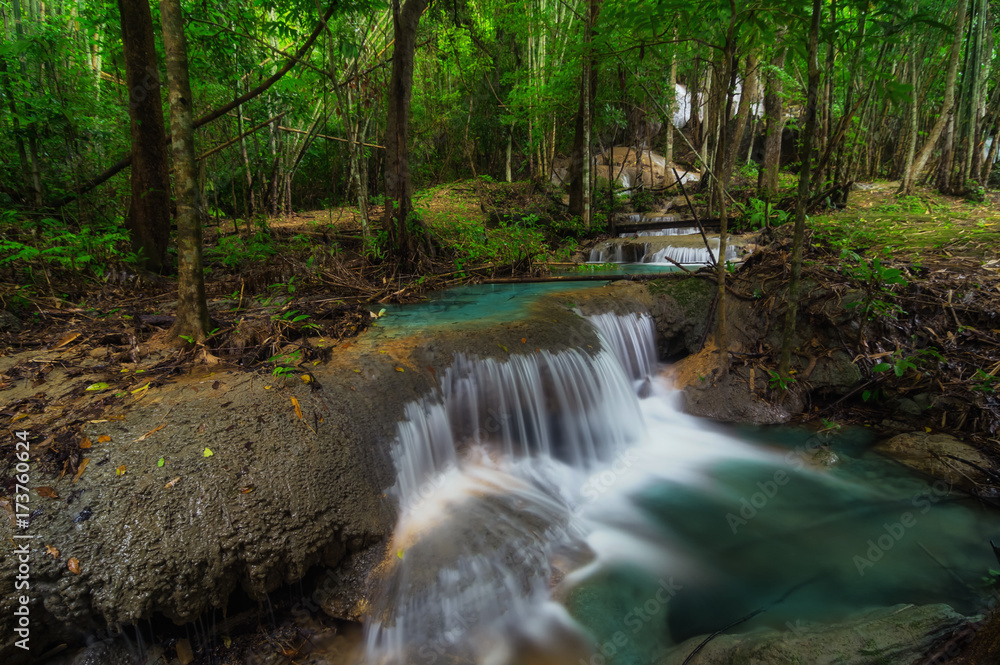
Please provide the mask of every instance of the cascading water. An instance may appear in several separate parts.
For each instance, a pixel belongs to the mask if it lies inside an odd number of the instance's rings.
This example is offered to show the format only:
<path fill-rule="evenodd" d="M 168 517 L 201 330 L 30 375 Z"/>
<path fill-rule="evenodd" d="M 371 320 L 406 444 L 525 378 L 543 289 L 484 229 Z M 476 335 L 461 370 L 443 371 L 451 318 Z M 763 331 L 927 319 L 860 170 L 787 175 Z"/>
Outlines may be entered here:
<path fill-rule="evenodd" d="M 718 257 L 719 239 L 711 238 L 708 242 L 712 248 L 711 256 L 708 249 L 703 246 L 684 247 L 668 246 L 657 249 L 650 243 L 624 243 L 616 242 L 600 244 L 592 248 L 588 259 L 589 263 L 629 263 L 670 264 L 674 262 L 684 264 L 706 264 Z M 727 244 L 726 259 L 731 261 L 738 259 L 737 248 Z"/>
<path fill-rule="evenodd" d="M 639 231 L 635 233 L 625 233 L 619 234 L 619 238 L 640 237 L 650 237 L 671 236 L 692 235 L 698 233 L 698 229 L 694 227 L 680 227 L 678 228 L 671 228 L 646 231 Z"/>
<path fill-rule="evenodd" d="M 962 611 L 977 610 L 970 584 L 994 562 L 982 539 L 1000 533 L 997 517 L 978 514 L 886 463 L 861 456 L 835 472 L 813 471 L 815 444 L 784 450 L 776 440 L 765 446 L 749 444 L 674 409 L 668 386 L 654 378 L 648 399 L 637 399 L 638 388 L 649 383 L 657 362 L 650 316 L 605 314 L 588 318 L 601 336 L 603 350 L 513 355 L 506 361 L 459 356 L 442 378 L 440 393 L 409 405 L 394 448 L 400 516 L 366 631 L 366 663 L 607 664 L 681 662 L 675 651 L 680 641 L 716 631 L 765 606 L 768 611 L 741 625 L 740 630 L 836 620 L 862 608 L 907 603 L 949 602 Z"/>

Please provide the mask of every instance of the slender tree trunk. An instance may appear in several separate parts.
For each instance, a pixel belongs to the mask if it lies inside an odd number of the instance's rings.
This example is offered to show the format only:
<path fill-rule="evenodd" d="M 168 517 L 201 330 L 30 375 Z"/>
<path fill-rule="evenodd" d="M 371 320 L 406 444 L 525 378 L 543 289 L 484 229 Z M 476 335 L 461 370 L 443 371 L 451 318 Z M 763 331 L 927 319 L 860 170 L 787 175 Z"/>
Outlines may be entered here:
<path fill-rule="evenodd" d="M 412 187 L 409 160 L 409 121 L 416 37 L 419 20 L 430 0 L 393 0 L 394 48 L 388 98 L 388 113 L 385 146 L 385 196 L 386 204 L 383 223 L 393 252 L 407 265 L 414 267 L 421 261 L 421 251 L 431 251 L 426 227 L 412 216 Z"/>
<path fill-rule="evenodd" d="M 764 151 L 764 173 L 762 199 L 771 200 L 777 195 L 781 152 L 781 140 L 784 124 L 783 99 L 783 83 L 781 77 L 775 74 L 775 70 L 780 70 L 784 68 L 786 49 L 780 45 L 771 59 L 772 70 L 768 72 L 764 104 L 767 121 L 766 127 Z"/>
<path fill-rule="evenodd" d="M 581 75 L 580 94 L 574 143 L 573 160 L 571 166 L 571 179 L 569 209 L 570 214 L 578 216 L 585 226 L 589 228 L 591 221 L 592 167 L 591 135 L 593 111 L 593 100 L 596 89 L 596 60 L 590 48 L 593 28 L 597 15 L 597 0 L 590 0 L 584 26 L 584 52 L 581 59 Z"/>
<path fill-rule="evenodd" d="M 954 106 L 956 78 L 961 50 L 962 36 L 965 25 L 967 0 L 958 0 L 958 10 L 956 18 L 953 40 L 945 84 L 944 100 L 937 120 L 931 130 L 926 141 L 915 157 L 912 167 L 904 176 L 898 193 L 913 195 L 915 179 L 923 169 L 932 151 L 936 145 L 946 125 L 951 118 Z"/>
<path fill-rule="evenodd" d="M 790 378 L 791 355 L 794 343 L 801 277 L 806 207 L 810 196 L 811 186 L 810 182 L 812 145 L 817 122 L 817 101 L 820 78 L 820 73 L 817 55 L 819 33 L 822 14 L 822 0 L 813 0 L 812 14 L 808 50 L 808 88 L 805 126 L 801 141 L 800 159 L 802 163 L 797 197 L 791 263 L 791 272 L 779 364 L 778 373 L 781 378 Z"/>
<path fill-rule="evenodd" d="M 719 350 L 719 370 L 721 376 L 727 374 L 730 367 L 727 328 L 726 286 L 727 274 L 727 264 L 726 260 L 728 227 L 725 183 L 721 182 L 717 171 L 713 180 L 712 194 L 716 204 L 720 221 L 719 252 L 716 264 L 717 273 L 716 316 L 715 340 Z M 730 0 L 730 19 L 715 94 L 715 105 L 719 128 L 714 163 L 716 167 L 724 163 L 727 147 L 729 114 L 735 77 L 735 31 L 736 11 L 735 0 Z"/>
<path fill-rule="evenodd" d="M 196 181 L 193 116 L 185 33 L 179 0 L 160 0 L 160 8 L 163 39 L 166 58 L 175 186 L 178 263 L 178 304 L 175 323 L 169 332 L 174 339 L 183 336 L 200 343 L 206 338 L 209 327 L 202 263 L 202 226 L 199 217 L 198 192 Z"/>
<path fill-rule="evenodd" d="M 904 174 L 909 174 L 912 170 L 916 149 L 919 126 L 919 98 L 919 90 L 918 67 L 917 48 L 911 50 L 910 66 L 911 82 L 913 88 L 912 92 L 910 108 L 910 122 L 905 165 L 903 171 Z"/>
<path fill-rule="evenodd" d="M 161 98 L 161 91 L 150 8 L 147 0 L 119 0 L 119 6 L 129 100 L 130 132 L 132 150 L 131 199 L 126 223 L 131 235 L 133 251 L 141 252 L 145 267 L 153 272 L 167 272 L 170 268 L 167 257 L 170 223 L 170 189 L 169 166 Z"/>
<path fill-rule="evenodd" d="M 677 69 L 677 60 L 672 48 L 670 60 L 671 62 L 669 73 L 668 86 L 668 102 L 666 106 L 667 117 L 666 118 L 666 137 L 664 154 L 666 167 L 669 170 L 674 160 L 674 129 L 673 118 L 675 111 L 679 106 L 676 97 Z M 669 174 L 666 181 L 670 181 Z M 676 29 L 674 34 L 676 38 Z"/>

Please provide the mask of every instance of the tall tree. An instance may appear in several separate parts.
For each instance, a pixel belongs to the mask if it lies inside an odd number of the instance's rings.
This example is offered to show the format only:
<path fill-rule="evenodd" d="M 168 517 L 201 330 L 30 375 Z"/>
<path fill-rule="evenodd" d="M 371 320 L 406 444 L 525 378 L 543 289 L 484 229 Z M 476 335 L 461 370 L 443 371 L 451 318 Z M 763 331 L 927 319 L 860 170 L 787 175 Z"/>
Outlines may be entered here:
<path fill-rule="evenodd" d="M 199 342 L 206 338 L 209 324 L 202 265 L 202 230 L 199 212 L 194 143 L 193 117 L 186 40 L 179 0 L 160 0 L 161 21 L 167 68 L 176 205 L 178 264 L 178 303 L 175 322 L 170 331 L 172 338 L 183 336 Z"/>
<path fill-rule="evenodd" d="M 425 225 L 413 216 L 411 175 L 409 159 L 409 132 L 414 60 L 417 31 L 421 15 L 429 4 L 429 0 L 405 0 L 401 5 L 399 0 L 393 0 L 394 48 L 388 98 L 388 112 L 385 145 L 385 208 L 383 225 L 394 253 L 406 263 L 412 266 L 418 264 L 423 256 L 431 252 L 429 233 Z"/>
<path fill-rule="evenodd" d="M 169 171 L 156 51 L 154 45 L 153 25 L 148 0 L 118 0 L 129 100 L 130 134 L 133 158 L 131 177 L 131 201 L 125 223 L 131 234 L 133 250 L 140 253 L 146 268 L 155 272 L 167 271 L 167 251 L 170 221 L 170 192 Z"/>
<path fill-rule="evenodd" d="M 817 123 L 817 103 L 820 79 L 820 73 L 818 61 L 818 40 L 822 14 L 822 0 L 813 0 L 812 13 L 807 55 L 808 75 L 807 101 L 804 132 L 801 139 L 800 154 L 801 165 L 796 205 L 791 264 L 791 270 L 778 372 L 779 376 L 785 378 L 790 377 L 791 354 L 794 343 L 801 277 L 806 209 L 810 197 L 813 141 Z"/>
<path fill-rule="evenodd" d="M 944 98 L 939 115 L 928 136 L 923 146 L 917 153 L 910 168 L 905 174 L 899 189 L 899 193 L 907 195 L 913 195 L 916 178 L 922 171 L 932 151 L 938 142 L 945 127 L 952 118 L 952 113 L 954 109 L 955 91 L 959 59 L 961 51 L 962 35 L 965 25 L 967 0 L 957 0 L 958 10 L 955 21 L 954 33 L 945 84 Z"/>
<path fill-rule="evenodd" d="M 781 152 L 781 139 L 784 126 L 783 99 L 784 99 L 783 82 L 778 72 L 785 67 L 786 47 L 779 45 L 772 56 L 771 66 L 766 76 L 764 107 L 766 119 L 766 126 L 764 143 L 763 176 L 761 196 L 769 201 L 776 196 L 778 188 L 778 180 Z M 783 39 L 783 30 L 777 39 Z"/>
<path fill-rule="evenodd" d="M 579 104 L 576 120 L 571 175 L 569 210 L 570 214 L 578 216 L 583 224 L 589 227 L 591 221 L 592 165 L 591 137 L 594 111 L 594 99 L 596 92 L 596 58 L 592 49 L 593 31 L 599 9 L 598 0 L 589 0 L 583 28 L 583 52 L 581 58 L 581 72 Z"/>

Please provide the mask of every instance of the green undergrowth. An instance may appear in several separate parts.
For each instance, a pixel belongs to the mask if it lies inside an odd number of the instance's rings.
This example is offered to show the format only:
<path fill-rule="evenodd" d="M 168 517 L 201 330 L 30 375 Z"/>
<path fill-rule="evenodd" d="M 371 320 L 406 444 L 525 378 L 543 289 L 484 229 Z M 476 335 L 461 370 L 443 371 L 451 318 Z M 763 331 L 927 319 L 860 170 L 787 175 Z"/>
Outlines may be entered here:
<path fill-rule="evenodd" d="M 986 260 L 995 258 L 1000 247 L 1000 210 L 992 200 L 980 203 L 923 191 L 919 196 L 896 197 L 888 183 L 883 190 L 852 192 L 849 206 L 844 210 L 829 214 L 813 215 L 809 222 L 815 241 L 826 243 L 836 250 L 846 249 L 861 253 L 888 253 L 916 258 L 929 254 L 960 254 Z"/>

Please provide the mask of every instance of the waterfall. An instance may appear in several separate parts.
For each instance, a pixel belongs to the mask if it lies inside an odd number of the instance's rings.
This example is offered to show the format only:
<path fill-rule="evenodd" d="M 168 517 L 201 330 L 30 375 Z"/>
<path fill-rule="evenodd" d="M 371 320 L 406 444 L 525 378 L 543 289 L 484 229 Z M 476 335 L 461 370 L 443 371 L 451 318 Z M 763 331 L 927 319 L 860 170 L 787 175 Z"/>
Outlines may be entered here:
<path fill-rule="evenodd" d="M 939 498 L 924 480 L 902 475 L 896 465 L 868 460 L 821 471 L 814 455 L 828 440 L 816 434 L 783 445 L 781 432 L 771 432 L 756 446 L 675 409 L 667 382 L 650 373 L 656 366 L 653 323 L 648 314 L 587 316 L 601 338 L 602 349 L 595 354 L 576 349 L 495 359 L 457 355 L 435 394 L 407 405 L 394 447 L 400 516 L 379 574 L 365 629 L 365 665 L 429 665 L 472 662 L 493 665 L 679 662 L 691 653 L 691 640 L 731 628 L 734 620 L 766 605 L 768 612 L 741 625 L 743 631 L 836 620 L 856 610 L 906 603 L 964 603 L 969 613 L 979 607 L 968 583 L 959 584 L 941 568 L 975 580 L 991 564 L 992 552 L 982 546 L 983 534 L 1000 533 L 1000 519 Z M 930 565 L 924 543 L 932 543 L 944 563 Z M 650 384 L 649 398 L 638 400 L 632 381 Z M 850 662 L 869 662 L 865 654 Z"/>
<path fill-rule="evenodd" d="M 604 348 L 593 354 L 576 349 L 511 356 L 505 360 L 458 355 L 441 377 L 439 392 L 406 406 L 393 451 L 398 481 L 392 490 L 401 508 L 381 593 L 376 600 L 366 638 L 370 663 L 432 663 L 497 651 L 506 641 L 497 628 L 513 617 L 520 621 L 531 614 L 546 625 L 569 625 L 565 609 L 549 600 L 552 577 L 562 574 L 551 563 L 555 551 L 584 551 L 584 534 L 574 512 L 586 490 L 587 475 L 607 465 L 641 440 L 646 428 L 632 381 L 646 380 L 656 366 L 655 327 L 649 314 L 604 314 L 587 317 L 597 330 Z"/>
<path fill-rule="evenodd" d="M 655 339 L 655 323 L 648 313 L 634 313 L 623 315 L 606 313 L 586 317 L 600 332 L 602 340 L 613 353 L 630 378 L 635 381 L 642 381 L 648 378 L 657 363 L 657 357 Z"/>
<path fill-rule="evenodd" d="M 427 492 L 427 482 L 458 464 L 459 448 L 470 445 L 484 446 L 507 458 L 544 456 L 558 459 L 575 468 L 587 468 L 612 457 L 641 432 L 641 420 L 634 392 L 615 354 L 633 354 L 635 370 L 627 370 L 633 379 L 640 362 L 646 363 L 656 353 L 649 350 L 653 343 L 651 333 L 648 343 L 637 341 L 638 331 L 630 334 L 643 348 L 634 352 L 616 350 L 626 343 L 626 333 L 619 331 L 611 349 L 592 356 L 575 349 L 554 353 L 544 351 L 531 355 L 513 355 L 507 360 L 472 358 L 459 354 L 441 379 L 441 394 L 405 406 L 405 421 L 398 426 L 398 440 L 393 453 L 398 476 L 397 493 L 402 505 L 408 505 Z"/>
<path fill-rule="evenodd" d="M 652 243 L 638 243 L 604 242 L 592 248 L 588 260 L 592 263 L 631 263 L 670 264 L 669 258 L 681 264 L 709 264 L 709 250 L 703 246 L 697 247 L 681 247 L 669 246 L 654 250 Z M 738 259 L 737 248 L 733 245 L 727 244 L 726 260 L 730 261 Z M 712 259 L 717 258 L 719 242 L 717 238 L 710 238 L 709 242 L 713 249 L 711 255 Z"/>
<path fill-rule="evenodd" d="M 642 259 L 642 263 L 670 263 L 667 258 L 682 264 L 704 264 L 709 262 L 709 250 L 704 247 L 677 247 L 669 246 L 651 253 L 647 252 Z M 730 261 L 738 259 L 736 249 L 733 245 L 727 245 L 726 260 Z M 710 239 L 710 244 L 713 248 L 711 254 L 713 260 L 718 258 L 718 239 Z"/>
<path fill-rule="evenodd" d="M 631 234 L 627 233 L 619 234 L 619 238 L 642 237 L 677 236 L 684 235 L 691 235 L 699 233 L 699 229 L 695 227 L 682 227 L 680 228 L 670 228 L 646 231 L 641 231 Z"/>

